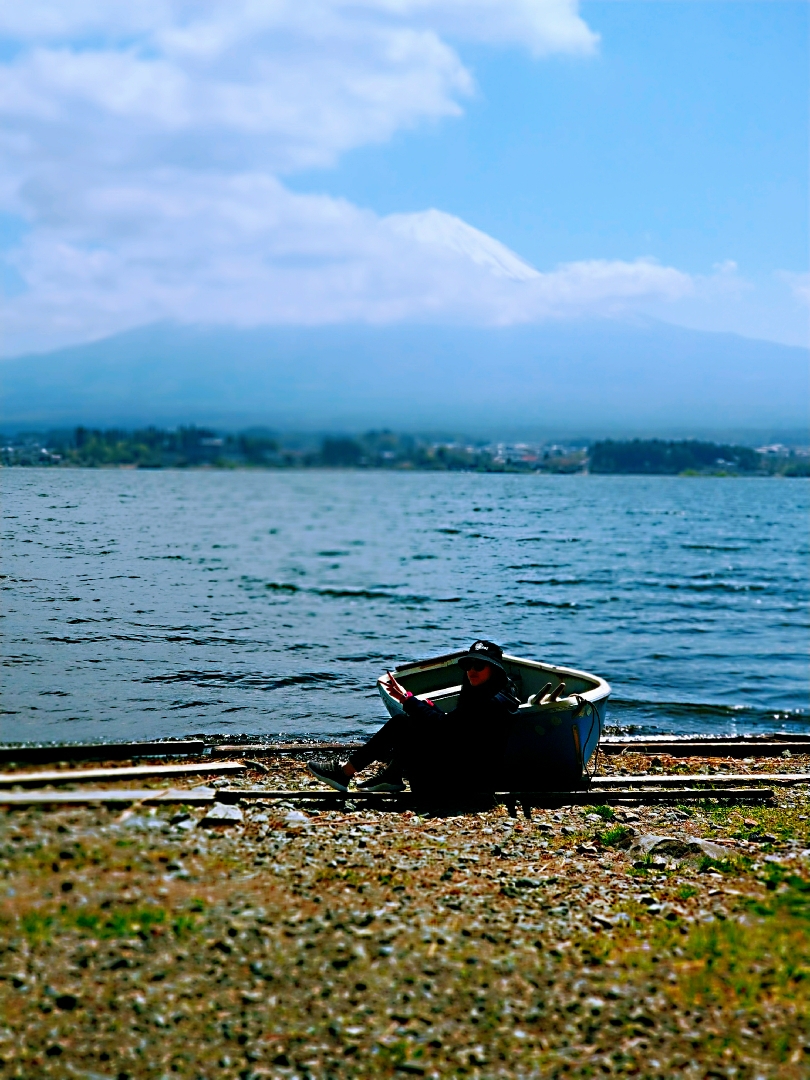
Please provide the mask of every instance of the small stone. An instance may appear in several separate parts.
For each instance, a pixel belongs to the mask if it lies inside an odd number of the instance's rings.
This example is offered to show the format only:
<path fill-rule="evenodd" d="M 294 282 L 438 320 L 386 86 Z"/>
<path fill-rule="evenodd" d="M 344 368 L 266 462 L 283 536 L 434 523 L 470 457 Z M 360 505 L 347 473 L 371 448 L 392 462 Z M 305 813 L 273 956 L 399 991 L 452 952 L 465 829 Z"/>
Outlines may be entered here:
<path fill-rule="evenodd" d="M 228 825 L 240 823 L 243 819 L 243 813 L 238 805 L 219 803 L 215 803 L 207 811 L 205 816 L 200 823 L 202 827 L 217 825 Z"/>

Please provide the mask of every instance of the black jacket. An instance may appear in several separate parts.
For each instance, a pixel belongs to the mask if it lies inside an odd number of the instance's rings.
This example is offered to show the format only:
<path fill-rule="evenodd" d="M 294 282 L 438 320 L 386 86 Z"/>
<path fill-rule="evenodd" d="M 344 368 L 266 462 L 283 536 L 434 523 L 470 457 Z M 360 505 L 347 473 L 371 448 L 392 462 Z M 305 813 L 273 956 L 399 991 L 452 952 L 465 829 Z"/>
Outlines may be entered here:
<path fill-rule="evenodd" d="M 446 714 L 431 702 L 409 697 L 403 704 L 403 709 L 414 722 L 414 744 L 421 751 L 404 764 L 411 786 L 422 783 L 474 790 L 494 790 L 507 743 L 515 721 L 519 701 L 512 693 L 505 678 L 485 683 L 477 689 L 465 684 L 455 709 Z"/>

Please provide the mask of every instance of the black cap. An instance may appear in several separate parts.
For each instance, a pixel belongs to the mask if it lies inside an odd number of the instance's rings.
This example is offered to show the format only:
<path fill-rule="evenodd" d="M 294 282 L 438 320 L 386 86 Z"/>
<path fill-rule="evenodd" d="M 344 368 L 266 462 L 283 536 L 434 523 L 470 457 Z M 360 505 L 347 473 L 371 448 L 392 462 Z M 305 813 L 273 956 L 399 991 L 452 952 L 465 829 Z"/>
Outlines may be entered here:
<path fill-rule="evenodd" d="M 462 668 L 466 668 L 475 662 L 484 662 L 505 670 L 502 660 L 503 652 L 500 646 L 491 641 L 484 639 L 480 639 L 475 641 L 466 654 L 460 657 L 457 662 Z"/>

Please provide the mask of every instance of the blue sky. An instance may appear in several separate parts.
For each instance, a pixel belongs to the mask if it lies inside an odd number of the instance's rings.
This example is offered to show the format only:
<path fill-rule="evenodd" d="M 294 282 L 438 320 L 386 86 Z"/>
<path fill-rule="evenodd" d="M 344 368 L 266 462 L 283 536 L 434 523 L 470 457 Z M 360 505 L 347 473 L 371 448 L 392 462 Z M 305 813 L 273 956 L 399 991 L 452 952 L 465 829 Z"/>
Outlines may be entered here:
<path fill-rule="evenodd" d="M 808 4 L 789 0 L 606 0 L 578 5 L 572 0 L 283 0 L 279 4 L 147 2 L 128 12 L 108 0 L 89 0 L 61 9 L 33 0 L 24 9 L 0 15 L 0 110 L 5 111 L 0 199 L 6 291 L 5 353 L 67 344 L 164 318 L 229 323 L 429 320 L 504 323 L 599 315 L 650 316 L 681 324 L 794 343 L 807 342 L 808 244 Z"/>
<path fill-rule="evenodd" d="M 599 51 L 591 57 L 552 57 L 539 61 L 514 47 L 501 52 L 459 44 L 459 53 L 476 78 L 477 94 L 464 105 L 465 114 L 394 136 L 389 144 L 353 150 L 331 171 L 319 170 L 291 180 L 295 190 L 328 191 L 385 214 L 436 206 L 497 237 L 538 268 L 580 258 L 633 258 L 642 250 L 693 272 L 709 272 L 714 263 L 731 258 L 753 272 L 806 268 L 808 249 L 808 167 L 809 7 L 806 3 L 704 2 L 608 2 L 582 4 L 581 14 L 601 38 Z"/>

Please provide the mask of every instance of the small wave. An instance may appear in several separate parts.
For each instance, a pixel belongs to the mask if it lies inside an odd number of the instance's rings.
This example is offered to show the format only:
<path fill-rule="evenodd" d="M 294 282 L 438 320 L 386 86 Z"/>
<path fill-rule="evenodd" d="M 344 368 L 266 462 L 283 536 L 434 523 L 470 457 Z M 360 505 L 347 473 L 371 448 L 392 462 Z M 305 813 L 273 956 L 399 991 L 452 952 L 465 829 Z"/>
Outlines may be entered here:
<path fill-rule="evenodd" d="M 546 534 L 545 535 L 520 538 L 515 539 L 515 543 L 521 544 L 526 543 L 554 543 L 558 544 L 584 542 L 587 538 L 579 537 L 553 537 Z M 590 540 L 585 541 L 590 543 Z"/>
<path fill-rule="evenodd" d="M 267 590 L 283 593 L 291 594 L 301 593 L 329 598 L 344 599 L 357 599 L 384 600 L 395 603 L 407 604 L 450 603 L 460 602 L 462 597 L 432 597 L 420 595 L 397 594 L 377 589 L 342 587 L 306 587 L 288 583 L 268 582 L 263 584 Z"/>
<path fill-rule="evenodd" d="M 700 583 L 695 582 L 691 583 L 666 583 L 664 587 L 670 590 L 677 591 L 700 592 L 711 592 L 711 591 L 732 593 L 753 592 L 762 592 L 767 591 L 767 586 L 756 584 L 737 584 L 725 582 L 714 582 Z"/>
<path fill-rule="evenodd" d="M 555 602 L 538 599 L 528 599 L 519 601 L 506 601 L 505 607 L 515 606 L 538 607 L 558 609 L 564 610 L 581 609 L 585 609 L 588 605 L 580 605 L 572 601 Z"/>
<path fill-rule="evenodd" d="M 341 663 L 360 663 L 377 662 L 381 663 L 386 662 L 390 662 L 390 656 L 379 653 L 361 653 L 361 654 L 342 656 L 338 656 L 334 659 Z"/>
<path fill-rule="evenodd" d="M 312 686 L 338 682 L 341 677 L 331 672 L 311 672 L 277 677 L 273 677 L 261 672 L 215 672 L 196 670 L 188 670 L 162 675 L 147 676 L 142 682 L 154 684 L 188 684 L 200 687 L 219 687 L 239 685 L 262 690 L 275 690 L 290 686 Z"/>
<path fill-rule="evenodd" d="M 195 700 L 188 702 L 173 702 L 167 707 L 174 711 L 181 711 L 194 708 L 203 708 L 215 705 L 222 705 L 226 703 L 218 700 Z"/>
<path fill-rule="evenodd" d="M 0 661 L 1 666 L 21 666 L 37 664 L 41 662 L 41 657 L 30 654 L 7 654 Z"/>
<path fill-rule="evenodd" d="M 546 579 L 517 579 L 518 584 L 562 586 L 571 586 L 589 584 L 585 579 L 573 578 L 564 579 L 552 578 Z"/>
<path fill-rule="evenodd" d="M 85 644 L 103 642 L 109 640 L 110 636 L 104 635 L 90 635 L 78 637 L 51 635 L 45 635 L 44 640 L 54 643 L 67 644 Z M 115 640 L 124 640 L 141 641 L 145 638 L 139 637 L 116 636 Z"/>
<path fill-rule="evenodd" d="M 806 709 L 768 709 L 753 705 L 694 702 L 676 702 L 644 700 L 611 697 L 609 707 L 628 710 L 639 709 L 647 711 L 661 711 L 669 717 L 689 717 L 714 718 L 738 721 L 752 719 L 766 720 L 772 722 L 794 722 L 804 724 L 810 722 L 810 715 Z"/>
<path fill-rule="evenodd" d="M 325 587 L 308 589 L 308 592 L 321 596 L 339 598 L 381 599 L 398 601 L 404 598 L 386 592 L 370 589 Z M 419 596 L 408 598 L 413 602 L 426 602 L 428 598 Z"/>
<path fill-rule="evenodd" d="M 725 552 L 737 552 L 745 550 L 742 546 L 730 546 L 706 544 L 697 544 L 681 543 L 681 548 L 688 550 L 699 550 Z"/>

